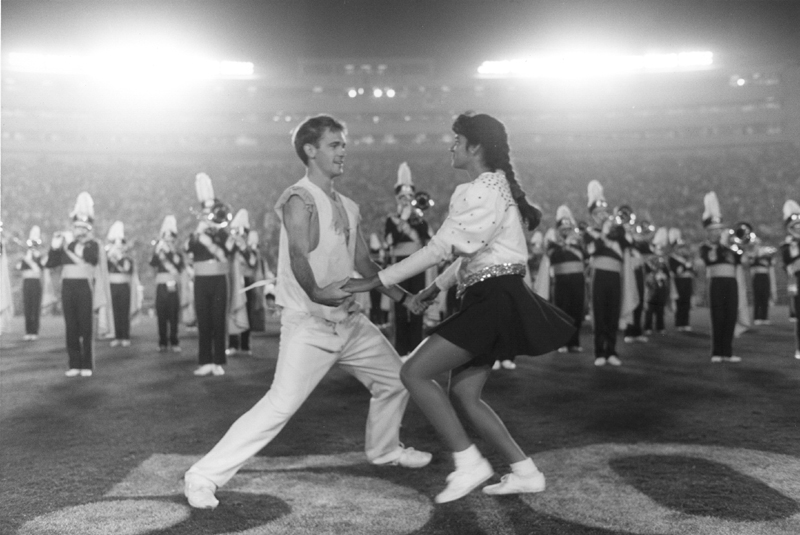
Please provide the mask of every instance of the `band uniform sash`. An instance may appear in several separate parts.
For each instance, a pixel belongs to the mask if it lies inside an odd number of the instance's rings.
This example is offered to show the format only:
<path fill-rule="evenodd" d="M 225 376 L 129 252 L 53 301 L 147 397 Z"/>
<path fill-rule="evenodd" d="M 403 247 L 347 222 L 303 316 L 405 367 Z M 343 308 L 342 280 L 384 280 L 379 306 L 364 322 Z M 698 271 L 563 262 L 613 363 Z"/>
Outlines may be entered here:
<path fill-rule="evenodd" d="M 196 262 L 194 265 L 195 276 L 208 276 L 225 275 L 229 273 L 229 263 L 226 261 L 207 260 Z"/>
<path fill-rule="evenodd" d="M 156 284 L 166 284 L 170 282 L 178 282 L 180 275 L 177 273 L 161 272 L 156 274 Z"/>
<path fill-rule="evenodd" d="M 622 270 L 622 262 L 616 259 L 606 256 L 595 256 L 597 257 L 592 257 L 591 262 L 592 267 L 595 269 L 620 273 Z"/>
<path fill-rule="evenodd" d="M 760 266 L 753 266 L 755 267 L 751 267 L 751 273 L 756 274 L 769 274 L 770 267 Z"/>
<path fill-rule="evenodd" d="M 113 284 L 129 284 L 132 279 L 132 275 L 123 273 L 109 273 L 109 282 Z"/>
<path fill-rule="evenodd" d="M 707 277 L 712 278 L 736 278 L 736 269 L 735 265 L 731 264 L 715 264 L 707 266 Z"/>
<path fill-rule="evenodd" d="M 87 264 L 65 264 L 62 268 L 62 274 L 61 272 L 62 279 L 92 279 L 94 274 L 94 266 Z"/>
<path fill-rule="evenodd" d="M 584 273 L 584 266 L 582 262 L 578 261 L 570 261 L 554 264 L 552 266 L 553 272 L 555 276 L 562 275 Z"/>

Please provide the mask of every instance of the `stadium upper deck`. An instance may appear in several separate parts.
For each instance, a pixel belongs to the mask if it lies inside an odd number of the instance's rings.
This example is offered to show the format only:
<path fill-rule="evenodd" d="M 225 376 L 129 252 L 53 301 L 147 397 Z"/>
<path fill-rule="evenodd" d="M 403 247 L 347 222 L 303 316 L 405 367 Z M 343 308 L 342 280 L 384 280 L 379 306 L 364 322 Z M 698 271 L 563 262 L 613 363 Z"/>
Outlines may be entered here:
<path fill-rule="evenodd" d="M 180 159 L 212 154 L 232 160 L 258 161 L 267 155 L 291 150 L 287 142 L 289 130 L 307 115 L 324 112 L 331 113 L 348 123 L 351 144 L 370 151 L 442 151 L 450 140 L 449 127 L 454 115 L 470 109 L 498 114 L 510 128 L 516 151 L 611 151 L 635 149 L 666 150 L 723 147 L 772 143 L 800 143 L 800 67 L 795 64 L 756 64 L 724 59 L 711 69 L 693 72 L 627 75 L 623 78 L 583 78 L 579 82 L 521 79 L 481 79 L 471 74 L 441 74 L 432 59 L 384 59 L 362 58 L 349 60 L 299 60 L 296 72 L 229 80 L 207 80 L 165 97 L 154 92 L 133 92 L 74 75 L 4 72 L 2 79 L 2 146 L 4 155 L 43 155 L 73 157 L 110 156 L 149 159 Z"/>

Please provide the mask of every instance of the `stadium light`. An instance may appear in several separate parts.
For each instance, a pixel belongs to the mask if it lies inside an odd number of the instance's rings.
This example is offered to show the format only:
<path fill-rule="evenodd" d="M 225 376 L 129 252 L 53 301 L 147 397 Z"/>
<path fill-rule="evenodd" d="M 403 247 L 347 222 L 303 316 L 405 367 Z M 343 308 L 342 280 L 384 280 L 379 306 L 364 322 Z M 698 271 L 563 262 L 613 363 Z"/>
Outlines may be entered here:
<path fill-rule="evenodd" d="M 394 98 L 396 94 L 395 90 L 391 88 L 388 88 L 386 91 L 386 96 L 389 98 Z"/>
<path fill-rule="evenodd" d="M 254 64 L 250 62 L 236 61 L 220 61 L 199 57 L 188 53 L 157 46 L 126 49 L 109 49 L 87 55 L 66 55 L 20 52 L 10 52 L 8 59 L 8 69 L 18 72 L 77 75 L 88 76 L 106 80 L 135 78 L 153 80 L 181 82 L 203 79 L 231 79 L 252 77 L 254 73 Z"/>
<path fill-rule="evenodd" d="M 374 88 L 373 91 L 373 96 L 376 98 L 381 98 L 383 95 L 383 90 L 379 88 Z"/>
<path fill-rule="evenodd" d="M 485 61 L 477 68 L 477 77 L 482 78 L 575 78 L 620 75 L 639 73 L 676 72 L 700 70 L 710 68 L 713 63 L 713 52 L 702 51 L 675 53 L 650 53 L 642 55 L 633 55 L 604 52 L 578 51 L 538 55 L 527 58 L 495 61 Z"/>

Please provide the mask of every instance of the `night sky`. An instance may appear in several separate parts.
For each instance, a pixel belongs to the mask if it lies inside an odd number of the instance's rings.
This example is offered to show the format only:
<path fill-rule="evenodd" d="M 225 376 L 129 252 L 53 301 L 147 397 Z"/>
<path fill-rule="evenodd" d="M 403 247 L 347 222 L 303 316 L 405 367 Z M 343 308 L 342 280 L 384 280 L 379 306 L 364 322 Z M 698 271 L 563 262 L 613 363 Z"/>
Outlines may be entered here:
<path fill-rule="evenodd" d="M 528 55 L 533 51 L 581 42 L 588 45 L 609 43 L 635 54 L 651 50 L 709 49 L 717 53 L 781 60 L 800 57 L 800 0 L 705 1 L 699 0 L 565 0 L 561 1 L 513 0 L 234 0 L 133 1 L 127 0 L 2 0 L 2 52 L 23 49 L 68 51 L 91 47 L 98 42 L 131 32 L 143 36 L 158 34 L 188 40 L 222 59 L 247 60 L 291 68 L 299 57 L 369 58 L 412 57 L 434 58 L 442 71 L 472 68 L 484 60 Z"/>

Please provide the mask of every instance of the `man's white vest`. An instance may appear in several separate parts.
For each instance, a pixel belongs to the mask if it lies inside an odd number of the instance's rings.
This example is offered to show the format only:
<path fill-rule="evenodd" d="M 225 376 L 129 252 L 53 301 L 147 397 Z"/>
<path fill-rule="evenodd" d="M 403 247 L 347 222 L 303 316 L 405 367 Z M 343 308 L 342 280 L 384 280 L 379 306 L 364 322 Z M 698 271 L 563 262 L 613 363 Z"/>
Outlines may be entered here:
<path fill-rule="evenodd" d="M 319 244 L 309 255 L 309 263 L 318 286 L 323 287 L 329 284 L 352 276 L 354 269 L 354 259 L 359 213 L 358 204 L 339 194 L 347 214 L 349 229 L 349 241 L 345 232 L 334 229 L 334 208 L 332 199 L 320 188 L 304 177 L 282 195 L 275 208 L 281 221 L 281 225 L 276 286 L 276 304 L 292 311 L 300 311 L 335 322 L 345 319 L 353 308 L 354 297 L 350 297 L 339 307 L 330 307 L 313 302 L 297 281 L 291 268 L 288 237 L 283 220 L 283 207 L 292 194 L 292 190 L 302 189 L 310 193 L 314 200 L 319 219 Z"/>

